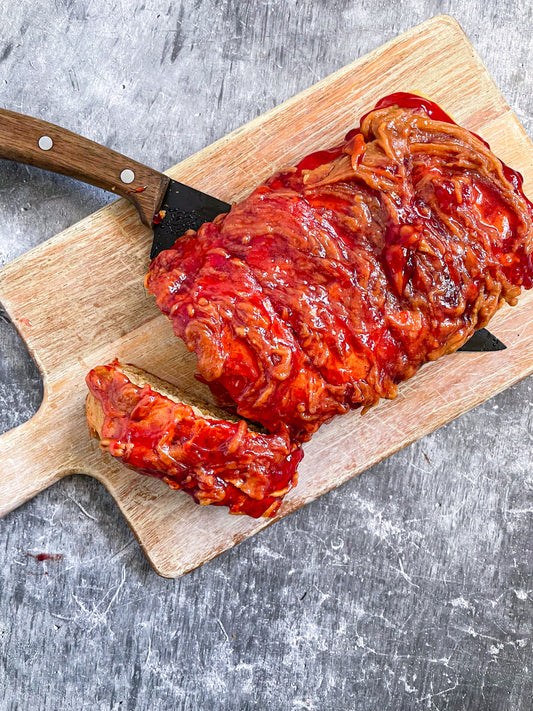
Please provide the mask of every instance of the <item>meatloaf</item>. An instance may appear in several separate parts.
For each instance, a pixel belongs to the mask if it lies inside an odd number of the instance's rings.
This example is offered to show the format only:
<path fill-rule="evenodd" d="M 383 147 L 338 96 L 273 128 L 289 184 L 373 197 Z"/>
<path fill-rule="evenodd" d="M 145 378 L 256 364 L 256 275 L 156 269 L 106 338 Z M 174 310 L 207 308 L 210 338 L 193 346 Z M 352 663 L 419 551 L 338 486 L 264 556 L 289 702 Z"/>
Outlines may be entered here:
<path fill-rule="evenodd" d="M 305 156 L 296 166 L 278 171 L 225 214 L 184 235 L 152 261 L 145 283 L 163 313 L 170 318 L 175 332 L 197 356 L 198 378 L 208 385 L 222 409 L 262 425 L 269 435 L 253 436 L 239 423 L 217 434 L 196 458 L 151 460 L 147 450 L 137 459 L 146 419 L 157 418 L 161 445 L 167 427 L 174 432 L 176 418 L 184 416 L 187 426 L 200 431 L 206 426 L 195 414 L 163 403 L 147 391 L 138 392 L 110 371 L 94 371 L 87 377 L 90 390 L 117 413 L 113 398 L 122 387 L 132 408 L 118 411 L 123 423 L 113 423 L 108 451 L 145 473 L 165 478 L 171 485 L 189 489 L 198 501 L 229 505 L 234 512 L 274 515 L 284 493 L 294 484 L 301 445 L 326 421 L 355 407 L 365 410 L 383 398 L 394 398 L 399 384 L 416 373 L 420 365 L 460 348 L 478 328 L 484 327 L 502 303 L 515 304 L 521 289 L 533 286 L 533 207 L 522 191 L 522 177 L 497 158 L 483 139 L 458 125 L 433 102 L 415 95 L 402 93 L 383 98 L 337 146 Z M 250 466 L 272 481 L 256 488 L 236 485 L 232 470 L 245 482 Z M 234 506 L 230 484 L 247 497 Z M 214 460 L 218 468 L 214 478 L 205 475 L 204 468 Z M 255 453 L 258 445 L 263 453 L 271 446 L 271 457 Z"/>
<path fill-rule="evenodd" d="M 238 414 L 259 422 L 272 432 L 288 431 L 293 440 L 304 441 L 325 421 L 352 408 L 367 408 L 382 398 L 395 398 L 398 383 L 412 376 L 422 364 L 457 349 L 488 321 L 502 303 L 515 304 L 522 287 L 532 287 L 533 211 L 521 188 L 521 177 L 502 163 L 481 138 L 455 124 L 436 104 L 415 95 L 396 94 L 381 100 L 339 146 L 305 157 L 298 165 L 275 174 L 227 213 L 187 234 L 153 260 L 145 282 L 162 312 L 170 316 L 175 332 L 197 356 L 199 377 L 208 384 L 222 405 L 234 405 Z"/>

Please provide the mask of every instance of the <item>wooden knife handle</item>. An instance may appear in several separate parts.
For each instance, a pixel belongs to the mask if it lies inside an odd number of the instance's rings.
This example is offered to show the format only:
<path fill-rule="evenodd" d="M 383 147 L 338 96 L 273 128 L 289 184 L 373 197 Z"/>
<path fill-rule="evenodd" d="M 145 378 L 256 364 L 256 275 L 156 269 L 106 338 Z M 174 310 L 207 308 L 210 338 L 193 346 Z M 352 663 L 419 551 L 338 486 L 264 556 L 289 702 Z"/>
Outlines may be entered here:
<path fill-rule="evenodd" d="M 48 122 L 11 111 L 0 109 L 0 158 L 5 158 L 69 176 L 104 189 L 126 198 L 135 205 L 144 224 L 151 227 L 153 217 L 159 208 L 169 182 L 168 177 L 97 143 Z"/>

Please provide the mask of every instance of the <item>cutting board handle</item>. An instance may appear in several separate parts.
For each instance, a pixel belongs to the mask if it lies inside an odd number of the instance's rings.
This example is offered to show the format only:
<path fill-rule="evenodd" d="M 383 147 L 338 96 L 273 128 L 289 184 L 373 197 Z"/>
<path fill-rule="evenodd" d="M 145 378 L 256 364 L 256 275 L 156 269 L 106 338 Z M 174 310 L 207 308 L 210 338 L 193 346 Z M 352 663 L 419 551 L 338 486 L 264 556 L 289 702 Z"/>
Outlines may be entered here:
<path fill-rule="evenodd" d="M 159 209 L 169 182 L 168 177 L 97 143 L 48 122 L 11 111 L 0 109 L 0 157 L 34 166 L 72 177 L 125 197 L 135 205 L 144 224 L 151 226 L 154 215 Z"/>
<path fill-rule="evenodd" d="M 31 419 L 18 427 L 0 435 L 0 518 L 73 470 L 69 463 L 68 449 L 64 450 L 65 442 L 55 440 L 53 422 L 48 408 L 42 406 L 39 412 Z"/>

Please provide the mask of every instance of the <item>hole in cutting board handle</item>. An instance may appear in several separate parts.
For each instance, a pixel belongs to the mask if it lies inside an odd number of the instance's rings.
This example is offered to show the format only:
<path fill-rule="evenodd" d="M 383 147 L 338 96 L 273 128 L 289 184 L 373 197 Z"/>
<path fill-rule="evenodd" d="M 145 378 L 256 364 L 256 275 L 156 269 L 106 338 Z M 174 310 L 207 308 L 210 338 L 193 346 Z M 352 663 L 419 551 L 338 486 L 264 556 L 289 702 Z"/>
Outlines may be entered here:
<path fill-rule="evenodd" d="M 36 414 L 42 402 L 44 390 L 42 378 L 36 365 L 19 335 L 0 303 L 0 434 L 12 429 L 30 419 Z"/>

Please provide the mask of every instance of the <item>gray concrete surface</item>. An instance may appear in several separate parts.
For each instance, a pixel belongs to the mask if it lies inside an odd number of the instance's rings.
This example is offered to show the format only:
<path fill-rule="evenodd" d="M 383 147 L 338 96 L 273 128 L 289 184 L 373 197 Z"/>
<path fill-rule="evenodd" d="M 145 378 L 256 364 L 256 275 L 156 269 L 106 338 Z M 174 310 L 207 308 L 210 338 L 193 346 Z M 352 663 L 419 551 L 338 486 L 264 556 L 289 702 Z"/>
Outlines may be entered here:
<path fill-rule="evenodd" d="M 151 569 L 112 500 L 98 483 L 80 475 L 63 481 L 0 521 L 0 711 L 227 709 L 370 711 L 415 709 L 521 711 L 532 709 L 531 499 L 533 458 L 532 379 L 515 387 L 177 582 L 160 579 Z M 413 25 L 441 11 L 453 14 L 461 23 L 530 135 L 533 131 L 532 2 L 407 0 L 399 3 L 311 0 L 187 0 L 180 2 L 149 0 L 0 0 L 0 105 L 54 121 L 162 170 Z M 6 263 L 111 200 L 100 190 L 4 161 L 0 165 L 0 264 Z M 39 407 L 40 377 L 9 323 L 0 318 L 0 430 L 6 430 L 27 419 Z M 29 555 L 42 552 L 62 553 L 62 560 L 41 562 Z"/>

